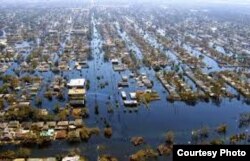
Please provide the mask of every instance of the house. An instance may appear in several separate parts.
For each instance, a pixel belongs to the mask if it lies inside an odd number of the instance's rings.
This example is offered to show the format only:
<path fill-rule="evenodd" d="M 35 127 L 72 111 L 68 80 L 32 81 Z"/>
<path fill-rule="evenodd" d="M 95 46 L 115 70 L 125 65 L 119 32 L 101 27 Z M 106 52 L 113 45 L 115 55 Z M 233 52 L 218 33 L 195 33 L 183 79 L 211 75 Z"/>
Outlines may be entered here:
<path fill-rule="evenodd" d="M 75 130 L 76 128 L 76 126 L 74 125 L 69 125 L 69 130 Z"/>
<path fill-rule="evenodd" d="M 36 123 L 32 123 L 32 127 L 36 127 L 40 129 L 42 129 L 44 126 L 44 122 L 34 122 Z"/>
<path fill-rule="evenodd" d="M 25 130 L 29 130 L 31 128 L 32 124 L 31 122 L 24 122 L 21 124 L 23 129 Z"/>
<path fill-rule="evenodd" d="M 121 93 L 122 99 L 126 99 L 127 97 L 126 92 L 125 91 L 121 91 Z"/>
<path fill-rule="evenodd" d="M 59 121 L 57 124 L 57 126 L 68 126 L 69 122 L 67 121 Z"/>
<path fill-rule="evenodd" d="M 16 132 L 15 135 L 15 139 L 18 140 L 23 140 L 27 138 L 28 136 L 28 132 L 24 131 L 18 131 L 20 132 Z"/>
<path fill-rule="evenodd" d="M 19 108 L 21 106 L 22 107 L 26 107 L 30 106 L 30 102 L 26 101 L 23 101 L 21 102 L 18 103 Z"/>
<path fill-rule="evenodd" d="M 76 155 L 74 156 L 68 156 L 63 158 L 62 161 L 79 161 L 80 160 L 80 156 Z"/>
<path fill-rule="evenodd" d="M 85 85 L 86 83 L 85 79 L 71 79 L 69 83 L 68 82 L 68 87 L 70 88 L 68 92 L 68 94 L 70 98 L 70 103 L 72 106 L 83 105 L 84 105 L 85 101 L 84 101 L 86 93 Z"/>
<path fill-rule="evenodd" d="M 130 85 L 128 84 L 130 83 L 121 81 L 118 83 L 118 87 L 128 87 Z"/>
<path fill-rule="evenodd" d="M 27 161 L 56 161 L 56 158 L 50 157 L 48 158 L 28 158 Z"/>
<path fill-rule="evenodd" d="M 49 137 L 53 137 L 55 133 L 54 129 L 49 129 L 47 130 L 43 130 L 45 131 L 40 132 L 40 136 Z"/>
<path fill-rule="evenodd" d="M 45 161 L 41 158 L 28 158 L 27 161 Z"/>
<path fill-rule="evenodd" d="M 147 78 L 143 78 L 142 81 L 144 85 L 148 88 L 152 88 L 152 84 L 150 80 Z"/>
<path fill-rule="evenodd" d="M 14 159 L 13 161 L 25 161 L 25 158 L 16 158 L 18 159 Z"/>
<path fill-rule="evenodd" d="M 69 102 L 71 106 L 77 106 L 80 107 L 78 106 L 83 107 L 85 103 L 86 102 L 82 99 L 78 100 L 70 100 Z"/>
<path fill-rule="evenodd" d="M 74 122 L 75 121 L 71 120 L 67 123 L 70 125 L 74 125 Z"/>
<path fill-rule="evenodd" d="M 7 128 L 5 128 L 1 136 L 0 137 L 2 141 L 11 141 L 12 140 L 15 133 L 9 129 Z"/>
<path fill-rule="evenodd" d="M 8 123 L 0 123 L 0 129 L 5 129 L 7 127 Z"/>
<path fill-rule="evenodd" d="M 124 105 L 127 106 L 137 106 L 138 102 L 135 100 L 124 100 Z"/>
<path fill-rule="evenodd" d="M 122 80 L 123 82 L 127 82 L 128 80 L 128 76 L 122 76 Z"/>
<path fill-rule="evenodd" d="M 67 136 L 67 131 L 65 130 L 60 130 L 56 132 L 55 138 L 58 139 L 65 139 Z"/>
<path fill-rule="evenodd" d="M 9 128 L 19 128 L 20 126 L 20 125 L 19 121 L 10 121 L 8 125 Z"/>
<path fill-rule="evenodd" d="M 73 131 L 69 131 L 68 134 L 68 138 L 75 140 L 76 138 L 76 140 L 79 139 L 80 139 L 80 131 L 78 130 L 71 130 Z"/>
<path fill-rule="evenodd" d="M 114 64 L 116 65 L 113 65 L 113 70 L 116 71 L 125 71 L 126 69 L 126 67 L 122 64 L 118 65 Z"/>
<path fill-rule="evenodd" d="M 4 117 L 4 116 L 6 112 L 4 111 L 0 111 L 0 117 Z"/>
<path fill-rule="evenodd" d="M 82 61 L 78 63 L 84 68 L 88 68 L 89 67 L 87 61 Z"/>
<path fill-rule="evenodd" d="M 45 116 L 49 115 L 48 114 L 48 110 L 46 109 L 39 109 L 39 111 L 38 111 L 40 115 Z"/>
<path fill-rule="evenodd" d="M 54 121 L 50 121 L 45 124 L 47 124 L 49 128 L 55 128 L 56 126 L 56 122 Z"/>
<path fill-rule="evenodd" d="M 68 93 L 69 97 L 84 97 L 86 93 L 86 90 L 84 89 L 78 89 L 72 88 L 74 89 L 69 89 Z"/>
<path fill-rule="evenodd" d="M 44 124 L 44 127 L 43 125 L 42 130 L 48 130 L 49 128 L 50 127 L 46 124 Z"/>
<path fill-rule="evenodd" d="M 135 92 L 131 92 L 130 94 L 130 98 L 134 100 L 136 99 L 136 93 Z"/>
<path fill-rule="evenodd" d="M 116 65 L 119 64 L 119 60 L 117 59 L 113 59 L 112 58 L 111 63 Z"/>
<path fill-rule="evenodd" d="M 56 158 L 52 157 L 48 157 L 50 158 L 45 158 L 44 161 L 57 161 Z"/>
<path fill-rule="evenodd" d="M 68 87 L 73 88 L 84 88 L 85 86 L 86 80 L 84 79 L 71 79 L 69 83 L 67 85 Z"/>

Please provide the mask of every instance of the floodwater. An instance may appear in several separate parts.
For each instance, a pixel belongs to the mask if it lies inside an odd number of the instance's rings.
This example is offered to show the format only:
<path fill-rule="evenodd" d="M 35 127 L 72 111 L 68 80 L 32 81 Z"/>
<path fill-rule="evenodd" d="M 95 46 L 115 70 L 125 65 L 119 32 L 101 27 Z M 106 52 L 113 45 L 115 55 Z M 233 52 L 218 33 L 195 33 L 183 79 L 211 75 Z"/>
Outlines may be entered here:
<path fill-rule="evenodd" d="M 156 79 L 154 71 L 145 67 L 141 67 L 140 72 L 144 72 L 154 83 L 153 89 L 159 93 L 161 100 L 150 103 L 148 107 L 141 105 L 134 109 L 129 109 L 123 106 L 122 100 L 120 95 L 120 91 L 117 87 L 117 83 L 121 80 L 121 76 L 126 75 L 128 76 L 131 72 L 127 70 L 123 72 L 114 72 L 111 63 L 103 61 L 102 40 L 101 36 L 96 27 L 97 20 L 93 16 L 92 19 L 93 32 L 91 44 L 93 59 L 89 61 L 89 68 L 80 70 L 73 69 L 70 71 L 59 73 L 68 79 L 82 77 L 90 80 L 90 88 L 87 93 L 86 104 L 87 108 L 88 106 L 90 117 L 84 121 L 89 127 L 97 126 L 103 129 L 104 125 L 104 118 L 110 124 L 113 130 L 113 136 L 109 140 L 102 135 L 96 137 L 92 137 L 87 143 L 70 144 L 65 141 L 54 141 L 51 146 L 44 148 L 33 147 L 32 154 L 35 157 L 53 156 L 56 154 L 64 154 L 71 149 L 79 149 L 81 153 L 91 160 L 96 160 L 98 155 L 103 154 L 108 154 L 116 156 L 121 161 L 127 161 L 130 154 L 135 152 L 145 146 L 134 147 L 129 141 L 132 136 L 143 136 L 146 141 L 153 149 L 164 142 L 164 135 L 167 131 L 171 130 L 175 132 L 175 143 L 186 144 L 191 141 L 191 130 L 198 129 L 207 126 L 211 129 L 211 133 L 210 138 L 218 138 L 214 130 L 217 126 L 223 123 L 227 124 L 229 127 L 228 135 L 247 130 L 248 129 L 239 129 L 237 121 L 241 113 L 249 111 L 250 106 L 245 103 L 242 98 L 241 100 L 224 98 L 219 102 L 209 101 L 211 102 L 199 102 L 194 105 L 188 105 L 183 102 L 179 102 L 171 103 L 166 100 L 168 94 L 158 80 Z M 125 31 L 120 32 L 118 23 L 116 23 L 117 30 L 126 43 L 128 48 L 134 50 L 137 58 L 141 59 L 143 54 L 133 41 L 129 37 Z M 42 107 L 45 107 L 51 111 L 56 104 L 65 105 L 68 99 L 66 95 L 66 101 L 58 102 L 55 98 L 51 101 L 44 99 Z M 128 93 L 140 89 L 145 89 L 137 86 L 135 79 L 130 79 L 128 88 L 121 89 Z M 55 74 L 49 71 L 42 73 L 36 72 L 35 75 L 42 76 L 48 81 L 54 78 Z M 97 86 L 107 80 L 108 84 L 105 88 L 101 89 Z M 29 47 L 29 45 L 25 42 L 16 46 L 17 48 L 22 47 Z M 160 161 L 171 160 L 171 157 L 158 157 Z M 205 60 L 217 70 L 217 66 L 209 61 L 206 57 Z M 2 151 L 8 148 L 13 149 L 13 146 L 0 147 Z M 99 114 L 95 114 L 95 105 L 98 105 Z M 115 111 L 112 113 L 107 113 L 110 106 Z M 98 145 L 104 145 L 105 149 L 98 150 Z M 38 94 L 42 97 L 44 91 L 43 87 Z M 65 43 L 63 43 L 61 51 L 63 55 L 63 48 Z M 97 80 L 97 76 L 101 76 L 101 80 Z M 116 107 L 116 101 L 118 101 L 118 107 Z M 150 38 L 150 36 L 145 36 L 145 38 Z M 155 45 L 156 48 L 161 45 Z M 190 82 L 190 85 L 195 85 Z"/>
<path fill-rule="evenodd" d="M 0 31 L 0 38 L 5 38 L 6 37 L 6 33 L 4 29 L 3 29 L 1 30 Z"/>
<path fill-rule="evenodd" d="M 0 31 L 0 37 L 4 36 L 3 35 L 3 31 L 1 29 Z"/>

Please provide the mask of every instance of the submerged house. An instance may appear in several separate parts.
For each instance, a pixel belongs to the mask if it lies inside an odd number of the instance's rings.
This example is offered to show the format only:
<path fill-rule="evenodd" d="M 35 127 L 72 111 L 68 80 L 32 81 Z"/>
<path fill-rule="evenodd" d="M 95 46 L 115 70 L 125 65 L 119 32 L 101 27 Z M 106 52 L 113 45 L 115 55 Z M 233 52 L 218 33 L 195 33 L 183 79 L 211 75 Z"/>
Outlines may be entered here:
<path fill-rule="evenodd" d="M 86 80 L 84 79 L 71 79 L 69 83 L 67 85 L 69 88 L 68 95 L 70 99 L 70 104 L 73 106 L 83 106 L 85 104 L 86 88 Z"/>
<path fill-rule="evenodd" d="M 69 83 L 67 84 L 69 88 L 85 88 L 86 80 L 84 79 L 71 79 Z"/>
<path fill-rule="evenodd" d="M 9 128 L 11 128 L 15 129 L 20 127 L 20 125 L 19 121 L 10 121 L 8 125 Z"/>
<path fill-rule="evenodd" d="M 86 92 L 85 89 L 78 89 L 72 88 L 74 89 L 69 89 L 68 94 L 70 98 L 80 98 L 80 99 L 85 97 Z"/>
<path fill-rule="evenodd" d="M 47 129 L 49 130 L 45 130 L 41 131 L 40 136 L 47 137 L 52 137 L 56 134 L 55 133 L 54 129 Z"/>
<path fill-rule="evenodd" d="M 58 139 L 65 139 L 67 136 L 67 131 L 65 130 L 60 130 L 56 132 L 55 138 Z"/>
<path fill-rule="evenodd" d="M 138 105 L 138 104 L 137 100 L 124 100 L 124 105 L 127 106 L 133 107 Z"/>

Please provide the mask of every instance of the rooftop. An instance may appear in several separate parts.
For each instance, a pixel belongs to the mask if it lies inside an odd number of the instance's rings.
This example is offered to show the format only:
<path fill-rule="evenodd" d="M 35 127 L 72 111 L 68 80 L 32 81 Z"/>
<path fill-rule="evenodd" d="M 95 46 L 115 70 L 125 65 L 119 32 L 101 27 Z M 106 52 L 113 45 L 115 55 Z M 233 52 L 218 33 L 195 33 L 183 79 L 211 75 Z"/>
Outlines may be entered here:
<path fill-rule="evenodd" d="M 71 79 L 69 83 L 67 85 L 70 87 L 83 87 L 85 84 L 85 79 Z"/>

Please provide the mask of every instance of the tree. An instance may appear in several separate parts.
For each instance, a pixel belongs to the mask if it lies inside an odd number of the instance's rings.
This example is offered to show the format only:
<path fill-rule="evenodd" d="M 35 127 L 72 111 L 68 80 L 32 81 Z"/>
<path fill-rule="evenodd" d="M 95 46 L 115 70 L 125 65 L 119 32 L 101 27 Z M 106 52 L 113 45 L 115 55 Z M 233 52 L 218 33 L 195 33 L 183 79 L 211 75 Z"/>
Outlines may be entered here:
<path fill-rule="evenodd" d="M 62 90 L 58 93 L 57 98 L 58 100 L 63 101 L 65 100 L 63 91 Z"/>
<path fill-rule="evenodd" d="M 226 134 L 227 130 L 227 125 L 225 124 L 221 124 L 221 125 L 217 127 L 216 131 L 220 134 Z"/>
<path fill-rule="evenodd" d="M 33 112 L 32 108 L 28 106 L 23 106 L 25 107 L 12 108 L 8 109 L 7 114 L 6 112 L 5 119 L 8 120 L 14 120 L 23 121 L 27 121 L 31 118 L 33 117 Z"/>
<path fill-rule="evenodd" d="M 15 152 L 10 150 L 7 150 L 1 153 L 0 154 L 0 159 L 3 160 L 11 160 L 15 158 L 16 156 L 15 157 Z"/>
<path fill-rule="evenodd" d="M 60 108 L 59 104 L 56 104 L 55 107 L 55 109 L 53 110 L 55 114 L 58 114 L 60 110 Z"/>
<path fill-rule="evenodd" d="M 68 111 L 65 109 L 61 111 L 58 113 L 58 119 L 61 120 L 66 120 L 68 115 Z"/>
<path fill-rule="evenodd" d="M 19 86 L 19 79 L 14 77 L 10 79 L 10 84 L 12 89 L 13 89 Z"/>
<path fill-rule="evenodd" d="M 22 158 L 28 158 L 31 154 L 31 150 L 27 148 L 22 148 L 18 149 L 18 151 L 16 152 L 16 156 Z"/>
<path fill-rule="evenodd" d="M 50 101 L 53 99 L 53 95 L 51 91 L 48 91 L 44 94 L 46 98 Z"/>
<path fill-rule="evenodd" d="M 4 109 L 4 99 L 1 98 L 0 101 L 0 110 Z"/>
<path fill-rule="evenodd" d="M 174 141 L 174 132 L 172 131 L 168 131 L 165 136 L 165 139 L 167 143 L 172 144 Z"/>
<path fill-rule="evenodd" d="M 5 83 L 4 85 L 0 87 L 0 93 L 3 94 L 7 94 L 8 92 L 8 87 Z"/>
<path fill-rule="evenodd" d="M 95 106 L 95 114 L 98 115 L 99 113 L 99 107 L 97 103 Z"/>
<path fill-rule="evenodd" d="M 6 47 L 7 46 L 1 43 L 0 44 L 0 51 L 3 51 Z"/>
<path fill-rule="evenodd" d="M 41 98 L 37 96 L 35 99 L 35 105 L 39 106 L 39 108 L 42 104 L 42 99 Z"/>
<path fill-rule="evenodd" d="M 203 127 L 200 131 L 200 136 L 203 138 L 207 138 L 209 133 L 209 128 L 205 126 L 206 127 Z"/>

